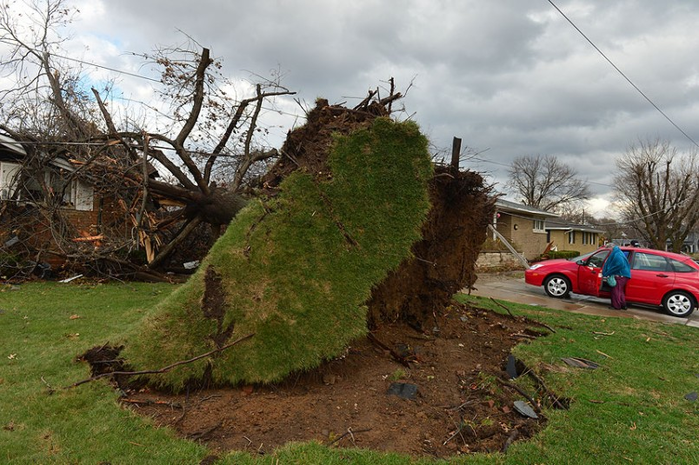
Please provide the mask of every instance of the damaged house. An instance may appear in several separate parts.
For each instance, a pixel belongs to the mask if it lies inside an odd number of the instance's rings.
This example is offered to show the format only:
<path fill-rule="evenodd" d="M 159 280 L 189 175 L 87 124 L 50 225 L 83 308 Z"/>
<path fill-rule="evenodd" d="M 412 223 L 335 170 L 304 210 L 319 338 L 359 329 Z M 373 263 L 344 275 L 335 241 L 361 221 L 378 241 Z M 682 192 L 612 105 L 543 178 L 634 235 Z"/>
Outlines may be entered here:
<path fill-rule="evenodd" d="M 32 151 L 29 144 L 23 144 L 8 135 L 0 134 L 0 275 L 6 279 L 28 273 L 44 274 L 46 270 L 56 271 L 71 261 L 85 261 L 86 257 L 119 251 L 125 257 L 137 249 L 144 248 L 144 241 L 134 240 L 138 222 L 115 188 L 104 190 L 105 178 L 96 177 L 94 170 L 82 170 L 84 162 L 70 158 L 69 154 L 51 154 L 38 150 Z M 108 184 L 123 185 L 125 178 L 120 181 L 109 179 Z"/>

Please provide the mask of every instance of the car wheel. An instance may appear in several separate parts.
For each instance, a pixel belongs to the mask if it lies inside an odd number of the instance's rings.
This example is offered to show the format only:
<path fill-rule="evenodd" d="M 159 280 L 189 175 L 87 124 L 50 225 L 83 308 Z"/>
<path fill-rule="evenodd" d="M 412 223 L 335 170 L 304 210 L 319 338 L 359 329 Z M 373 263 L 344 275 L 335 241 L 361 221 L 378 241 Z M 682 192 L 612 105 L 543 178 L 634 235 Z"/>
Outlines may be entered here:
<path fill-rule="evenodd" d="M 664 297 L 662 304 L 664 310 L 667 314 L 678 317 L 688 317 L 693 312 L 696 305 L 693 297 L 689 294 L 683 291 L 672 291 Z"/>
<path fill-rule="evenodd" d="M 554 275 L 546 278 L 544 282 L 544 289 L 547 294 L 552 297 L 559 298 L 567 297 L 571 290 L 571 285 L 569 280 L 565 277 L 561 275 Z"/>

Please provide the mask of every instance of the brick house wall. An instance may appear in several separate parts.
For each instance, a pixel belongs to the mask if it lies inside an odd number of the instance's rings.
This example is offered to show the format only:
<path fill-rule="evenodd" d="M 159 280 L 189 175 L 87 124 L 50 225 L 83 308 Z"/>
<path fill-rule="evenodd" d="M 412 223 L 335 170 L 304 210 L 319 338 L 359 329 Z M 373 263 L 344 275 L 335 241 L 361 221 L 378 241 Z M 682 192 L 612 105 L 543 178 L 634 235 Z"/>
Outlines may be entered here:
<path fill-rule="evenodd" d="M 533 219 L 522 216 L 514 216 L 507 212 L 499 211 L 499 216 L 496 221 L 496 230 L 506 238 L 515 248 L 519 252 L 528 260 L 532 260 L 538 257 L 545 249 L 547 245 L 547 234 L 545 230 L 535 229 L 535 220 L 538 225 L 545 221 L 542 217 Z"/>
<path fill-rule="evenodd" d="M 578 251 L 581 255 L 593 251 L 600 247 L 599 240 L 600 232 L 587 231 L 571 228 L 571 230 L 564 230 L 550 229 L 548 232 L 548 242 L 553 242 L 559 251 L 566 250 Z"/>

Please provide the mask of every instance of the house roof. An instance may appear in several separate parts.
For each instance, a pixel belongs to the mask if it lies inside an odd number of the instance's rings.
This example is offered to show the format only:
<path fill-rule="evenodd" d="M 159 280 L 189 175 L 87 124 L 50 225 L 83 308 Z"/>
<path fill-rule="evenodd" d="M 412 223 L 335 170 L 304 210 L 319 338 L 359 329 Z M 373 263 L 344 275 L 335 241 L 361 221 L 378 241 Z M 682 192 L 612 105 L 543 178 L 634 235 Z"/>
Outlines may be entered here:
<path fill-rule="evenodd" d="M 560 215 L 542 210 L 533 207 L 518 203 L 508 201 L 498 197 L 495 202 L 496 210 L 506 212 L 511 212 L 521 214 L 526 214 L 532 216 L 551 218 L 558 218 Z"/>
<path fill-rule="evenodd" d="M 18 141 L 11 137 L 0 133 L 0 159 L 11 160 L 14 162 L 21 162 L 22 159 L 27 156 L 27 153 L 23 146 Z M 56 157 L 48 161 L 49 164 L 54 166 L 71 172 L 75 170 L 75 166 L 63 157 Z"/>
<path fill-rule="evenodd" d="M 15 162 L 21 162 L 22 159 L 28 155 L 23 146 L 15 139 L 5 134 L 0 133 L 0 159 L 9 160 Z M 71 172 L 75 171 L 78 167 L 77 163 L 62 156 L 58 156 L 49 159 L 47 163 L 58 168 Z M 148 175 L 152 178 L 158 178 L 159 174 L 156 168 L 148 161 Z M 40 152 L 39 157 L 46 157 L 46 155 Z"/>
<path fill-rule="evenodd" d="M 14 157 L 22 157 L 27 155 L 26 151 L 22 145 L 14 139 L 4 134 L 0 134 L 0 151 L 5 152 Z"/>
<path fill-rule="evenodd" d="M 602 233 L 603 231 L 591 225 L 584 225 L 568 222 L 557 220 L 548 220 L 545 225 L 546 230 L 576 231 L 596 233 Z"/>

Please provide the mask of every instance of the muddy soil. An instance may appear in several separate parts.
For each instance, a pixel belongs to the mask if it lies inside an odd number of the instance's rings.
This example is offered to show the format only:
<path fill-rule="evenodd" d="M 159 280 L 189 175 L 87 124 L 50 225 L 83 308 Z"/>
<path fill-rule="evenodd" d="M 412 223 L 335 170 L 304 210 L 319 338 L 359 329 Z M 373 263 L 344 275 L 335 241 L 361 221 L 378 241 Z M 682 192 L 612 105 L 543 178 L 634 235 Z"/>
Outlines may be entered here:
<path fill-rule="evenodd" d="M 245 386 L 204 390 L 174 395 L 139 389 L 122 399 L 122 405 L 142 415 L 152 417 L 157 425 L 172 427 L 181 437 L 205 443 L 216 456 L 230 450 L 242 450 L 257 454 L 267 454 L 290 441 L 318 441 L 332 447 L 361 448 L 404 453 L 417 457 L 446 457 L 464 453 L 504 451 L 513 441 L 529 438 L 543 426 L 544 418 L 533 419 L 517 412 L 513 402 L 527 399 L 507 385 L 506 362 L 513 346 L 546 333 L 545 329 L 532 322 L 454 303 L 435 315 L 435 327 L 419 332 L 404 324 L 384 325 L 371 333 L 372 337 L 358 339 L 340 359 L 330 361 L 313 371 L 292 376 L 284 383 L 271 386 Z"/>

